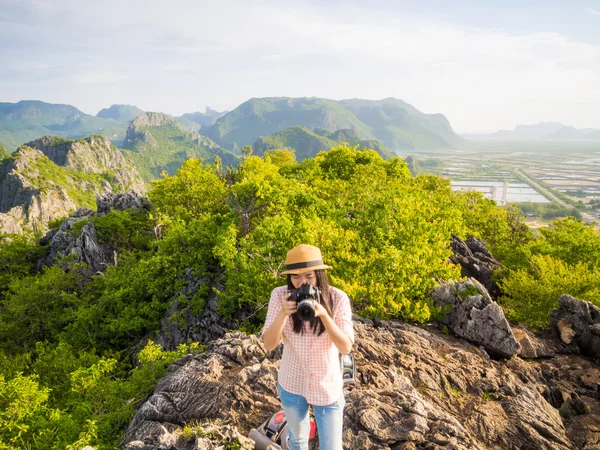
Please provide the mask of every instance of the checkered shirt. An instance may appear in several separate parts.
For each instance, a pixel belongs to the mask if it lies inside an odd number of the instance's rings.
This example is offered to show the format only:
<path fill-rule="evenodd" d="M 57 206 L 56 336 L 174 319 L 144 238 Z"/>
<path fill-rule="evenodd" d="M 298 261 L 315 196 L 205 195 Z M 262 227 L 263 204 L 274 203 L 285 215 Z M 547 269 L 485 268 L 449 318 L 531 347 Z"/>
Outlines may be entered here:
<path fill-rule="evenodd" d="M 305 332 L 301 334 L 293 332 L 293 321 L 289 315 L 284 325 L 282 338 L 284 345 L 278 376 L 278 381 L 285 391 L 305 397 L 309 404 L 323 406 L 331 404 L 338 399 L 343 385 L 340 363 L 339 352 L 325 330 L 319 337 L 313 333 L 308 322 L 304 324 Z M 346 293 L 336 288 L 331 287 L 330 292 L 333 308 L 333 319 L 340 329 L 348 335 L 354 344 L 354 331 L 352 321 L 352 313 L 349 299 Z M 262 330 L 262 335 L 271 326 L 282 306 L 282 302 L 289 291 L 287 285 L 273 289 L 269 305 L 265 324 Z"/>

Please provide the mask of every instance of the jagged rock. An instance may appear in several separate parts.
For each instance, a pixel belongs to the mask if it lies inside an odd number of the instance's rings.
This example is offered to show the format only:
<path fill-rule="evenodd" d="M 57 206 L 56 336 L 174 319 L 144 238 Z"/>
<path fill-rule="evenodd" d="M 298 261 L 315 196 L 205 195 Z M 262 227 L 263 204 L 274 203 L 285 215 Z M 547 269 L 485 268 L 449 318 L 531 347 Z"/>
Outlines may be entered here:
<path fill-rule="evenodd" d="M 78 191 L 97 196 L 105 192 L 112 192 L 113 186 L 107 181 L 98 182 L 78 181 L 77 177 L 71 176 L 70 170 L 112 176 L 111 182 L 120 190 L 132 189 L 141 193 L 145 193 L 145 186 L 137 171 L 104 136 L 93 136 L 89 138 L 73 141 L 50 137 L 44 137 L 21 147 L 9 158 L 4 160 L 0 166 L 0 233 L 22 233 L 29 229 L 38 232 L 46 232 L 50 221 L 67 216 L 77 208 L 73 192 Z M 52 175 L 60 170 L 64 172 L 59 176 Z M 53 168 L 48 159 L 57 164 Z"/>
<path fill-rule="evenodd" d="M 549 449 L 556 450 L 591 449 L 598 441 L 600 410 L 597 400 L 597 386 L 581 382 L 583 375 L 595 380 L 594 363 L 582 356 L 562 355 L 543 361 L 525 361 L 517 357 L 501 362 L 487 359 L 478 348 L 460 339 L 445 335 L 431 327 L 418 327 L 394 321 L 372 321 L 355 316 L 356 343 L 353 350 L 357 365 L 357 384 L 347 392 L 344 427 L 344 449 L 351 449 Z M 173 450 L 192 448 L 178 438 L 186 425 L 212 423 L 217 429 L 230 430 L 235 427 L 243 436 L 280 409 L 276 387 L 278 360 L 267 354 L 258 336 L 235 332 L 210 344 L 206 353 L 186 356 L 173 364 L 147 401 L 141 405 L 126 432 L 122 444 L 127 448 L 160 449 L 167 440 Z M 568 417 L 562 417 L 559 408 L 567 412 Z"/>
<path fill-rule="evenodd" d="M 514 335 L 501 307 L 493 301 L 484 287 L 476 279 L 470 278 L 465 281 L 457 283 L 449 282 L 442 283 L 434 289 L 431 295 L 436 305 L 447 312 L 441 321 L 447 325 L 450 330 L 458 336 L 483 346 L 487 352 L 494 356 L 508 358 L 518 353 L 521 347 Z"/>
<path fill-rule="evenodd" d="M 185 283 L 180 293 L 173 298 L 170 306 L 161 323 L 160 330 L 155 342 L 161 345 L 164 349 L 173 350 L 180 344 L 191 341 L 206 344 L 224 336 L 227 332 L 236 327 L 235 322 L 223 319 L 217 313 L 218 297 L 213 288 L 223 291 L 223 287 L 219 285 L 212 285 L 208 279 L 194 277 L 192 269 L 186 269 L 184 276 Z M 203 285 L 208 285 L 209 292 L 204 309 L 200 314 L 196 314 L 188 305 L 181 307 L 181 298 L 191 299 Z"/>
<path fill-rule="evenodd" d="M 100 174 L 109 172 L 113 174 L 111 181 L 122 190 L 132 190 L 142 194 L 146 192 L 145 185 L 139 174 L 131 162 L 127 160 L 124 156 L 110 141 L 107 137 L 100 135 L 96 135 L 73 141 L 51 136 L 45 136 L 24 145 L 40 151 L 56 164 L 78 172 Z"/>
<path fill-rule="evenodd" d="M 512 327 L 512 331 L 520 346 L 519 355 L 524 358 L 540 358 L 551 357 L 555 355 L 555 349 L 550 348 L 548 344 L 543 342 L 530 332 L 522 328 Z"/>
<path fill-rule="evenodd" d="M 97 213 L 88 208 L 80 208 L 70 217 L 63 221 L 57 230 L 51 230 L 40 240 L 40 244 L 45 245 L 49 243 L 49 250 L 46 256 L 39 259 L 37 263 L 38 271 L 41 267 L 54 265 L 58 259 L 69 256 L 73 262 L 84 262 L 91 268 L 92 272 L 104 272 L 108 266 L 116 264 L 114 251 L 100 244 L 98 238 L 95 226 L 91 218 L 107 214 L 111 209 L 124 210 L 133 207 L 150 209 L 150 204 L 147 199 L 132 191 L 121 194 L 107 193 L 97 198 Z M 74 233 L 73 225 L 81 221 L 86 222 L 81 229 L 81 233 Z"/>
<path fill-rule="evenodd" d="M 596 357 L 600 357 L 600 308 L 589 302 L 577 299 L 567 294 L 565 294 L 558 298 L 559 309 L 551 312 L 550 316 L 552 326 L 562 341 L 566 344 L 568 349 L 578 353 L 589 355 Z"/>
<path fill-rule="evenodd" d="M 100 196 L 96 200 L 98 216 L 99 215 L 108 213 L 111 209 L 119 210 L 122 211 L 133 207 L 141 209 L 151 210 L 151 205 L 147 197 L 141 195 L 133 191 L 128 191 L 128 192 L 116 194 L 112 193 L 106 193 Z"/>
<path fill-rule="evenodd" d="M 500 263 L 495 259 L 492 256 L 481 239 L 474 237 L 469 237 L 465 242 L 453 235 L 451 245 L 454 255 L 450 257 L 450 261 L 461 266 L 462 276 L 470 277 L 474 278 L 481 283 L 492 296 L 496 298 L 500 292 L 496 284 L 491 277 L 494 271 L 500 267 Z"/>

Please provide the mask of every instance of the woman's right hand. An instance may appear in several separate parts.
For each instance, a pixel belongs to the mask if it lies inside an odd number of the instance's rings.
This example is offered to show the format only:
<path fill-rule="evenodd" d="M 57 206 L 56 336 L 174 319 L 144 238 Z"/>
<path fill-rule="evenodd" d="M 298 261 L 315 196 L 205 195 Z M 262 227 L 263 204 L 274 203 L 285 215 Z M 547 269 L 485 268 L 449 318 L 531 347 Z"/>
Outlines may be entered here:
<path fill-rule="evenodd" d="M 296 312 L 297 310 L 297 302 L 293 300 L 290 300 L 290 298 L 291 294 L 287 294 L 282 303 L 282 307 L 279 313 L 285 317 L 286 317 Z"/>

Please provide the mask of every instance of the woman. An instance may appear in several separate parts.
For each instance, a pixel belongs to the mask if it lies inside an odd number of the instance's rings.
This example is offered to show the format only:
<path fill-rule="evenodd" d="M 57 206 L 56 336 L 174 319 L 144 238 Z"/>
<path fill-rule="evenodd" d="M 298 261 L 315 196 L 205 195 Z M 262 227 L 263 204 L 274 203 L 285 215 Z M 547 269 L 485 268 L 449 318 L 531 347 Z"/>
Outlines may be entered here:
<path fill-rule="evenodd" d="M 350 353 L 354 340 L 351 309 L 348 296 L 342 291 L 329 285 L 325 269 L 332 268 L 323 263 L 320 250 L 316 247 L 308 245 L 300 245 L 287 252 L 286 264 L 287 286 L 278 287 L 272 292 L 263 333 L 263 341 L 267 351 L 271 351 L 283 340 L 284 346 L 278 376 L 278 391 L 288 424 L 291 450 L 307 450 L 309 433 L 309 404 L 313 407 L 319 438 L 320 450 L 342 450 L 342 429 L 345 400 L 342 389 L 343 385 L 339 357 L 339 353 L 346 354 Z M 321 294 L 314 306 L 314 319 L 302 322 L 297 314 L 297 302 L 290 299 L 290 290 L 299 288 L 305 283 L 318 288 Z"/>

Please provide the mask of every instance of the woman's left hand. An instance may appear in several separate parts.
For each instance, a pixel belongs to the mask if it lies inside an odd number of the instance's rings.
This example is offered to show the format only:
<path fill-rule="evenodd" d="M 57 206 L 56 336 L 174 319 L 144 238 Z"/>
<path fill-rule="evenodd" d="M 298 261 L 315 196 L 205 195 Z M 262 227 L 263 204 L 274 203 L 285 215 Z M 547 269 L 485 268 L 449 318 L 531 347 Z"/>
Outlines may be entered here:
<path fill-rule="evenodd" d="M 315 313 L 315 317 L 321 317 L 327 315 L 328 315 L 328 313 L 326 309 L 320 303 L 316 302 L 314 302 Z"/>

